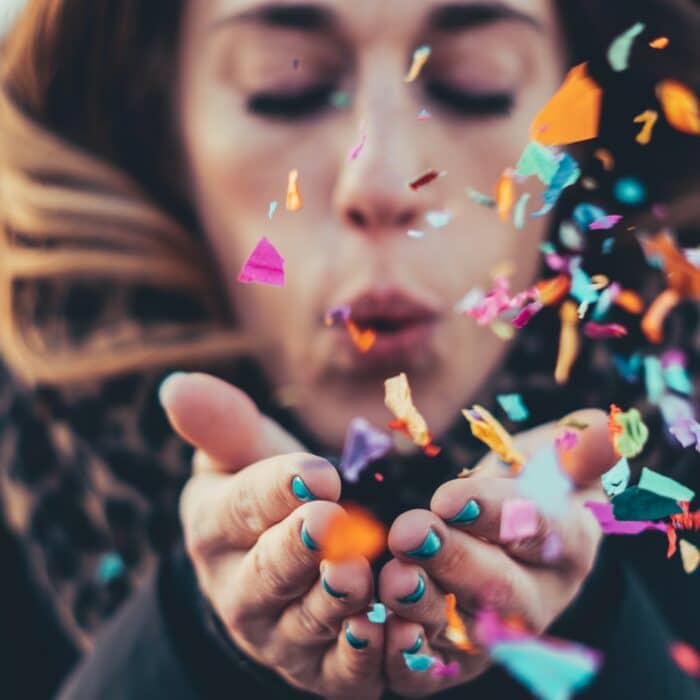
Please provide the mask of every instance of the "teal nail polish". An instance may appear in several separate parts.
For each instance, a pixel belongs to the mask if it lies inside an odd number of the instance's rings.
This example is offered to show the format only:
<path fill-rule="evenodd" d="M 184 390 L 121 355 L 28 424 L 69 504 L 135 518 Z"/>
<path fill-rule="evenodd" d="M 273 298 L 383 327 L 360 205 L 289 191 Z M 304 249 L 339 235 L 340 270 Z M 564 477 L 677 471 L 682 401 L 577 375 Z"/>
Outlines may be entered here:
<path fill-rule="evenodd" d="M 295 496 L 300 500 L 306 502 L 316 500 L 317 497 L 310 491 L 300 476 L 295 476 L 292 481 L 292 490 Z"/>
<path fill-rule="evenodd" d="M 321 580 L 323 589 L 330 595 L 333 597 L 340 599 L 347 597 L 348 593 L 341 592 L 334 589 L 327 583 L 326 579 L 322 575 Z"/>
<path fill-rule="evenodd" d="M 410 604 L 418 602 L 423 596 L 425 592 L 425 580 L 420 574 L 418 577 L 418 583 L 416 589 L 411 593 L 403 597 L 398 599 L 398 602 L 406 604 Z"/>
<path fill-rule="evenodd" d="M 448 522 L 456 524 L 470 524 L 477 520 L 480 514 L 480 508 L 477 502 L 471 499 L 458 514 L 448 520 Z"/>
<path fill-rule="evenodd" d="M 303 524 L 301 530 L 301 538 L 305 546 L 309 549 L 313 551 L 318 551 L 319 547 L 318 545 L 309 534 L 305 524 Z"/>
<path fill-rule="evenodd" d="M 183 376 L 187 373 L 178 371 L 170 374 L 162 381 L 159 387 L 158 394 L 159 401 L 162 407 L 167 409 L 168 399 L 168 390 L 173 380 Z"/>
<path fill-rule="evenodd" d="M 368 647 L 368 640 L 363 640 L 356 637 L 352 634 L 350 630 L 349 625 L 346 625 L 345 630 L 345 635 L 348 642 L 352 647 L 359 650 Z"/>
<path fill-rule="evenodd" d="M 406 555 L 412 557 L 422 559 L 432 558 L 441 548 L 441 543 L 438 536 L 433 529 L 429 529 L 428 533 L 420 546 L 416 549 L 406 552 Z"/>
<path fill-rule="evenodd" d="M 419 634 L 417 639 L 413 646 L 408 649 L 402 650 L 402 654 L 416 654 L 420 649 L 422 645 L 423 641 L 422 634 Z"/>

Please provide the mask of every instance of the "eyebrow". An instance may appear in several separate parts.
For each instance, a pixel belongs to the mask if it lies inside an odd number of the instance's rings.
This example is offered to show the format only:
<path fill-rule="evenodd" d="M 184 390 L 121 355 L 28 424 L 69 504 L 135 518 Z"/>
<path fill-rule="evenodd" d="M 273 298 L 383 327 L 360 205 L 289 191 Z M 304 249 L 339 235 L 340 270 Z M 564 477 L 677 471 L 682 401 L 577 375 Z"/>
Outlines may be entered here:
<path fill-rule="evenodd" d="M 304 3 L 293 5 L 272 3 L 240 13 L 228 15 L 214 21 L 209 30 L 213 31 L 231 23 L 246 22 L 254 22 L 269 26 L 316 33 L 329 32 L 336 28 L 340 22 L 333 10 L 311 3 Z M 428 14 L 428 28 L 434 31 L 447 33 L 461 31 L 501 21 L 518 21 L 523 22 L 539 30 L 543 29 L 542 24 L 534 17 L 502 3 L 475 2 L 445 4 L 434 9 Z"/>

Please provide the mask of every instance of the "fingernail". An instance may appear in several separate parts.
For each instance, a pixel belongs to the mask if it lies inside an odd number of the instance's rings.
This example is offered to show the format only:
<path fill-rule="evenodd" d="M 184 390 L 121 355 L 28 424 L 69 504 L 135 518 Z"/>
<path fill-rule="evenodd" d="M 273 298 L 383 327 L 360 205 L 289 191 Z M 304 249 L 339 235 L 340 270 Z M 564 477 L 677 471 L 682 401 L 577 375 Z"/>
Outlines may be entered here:
<path fill-rule="evenodd" d="M 309 534 L 305 522 L 301 529 L 301 538 L 305 546 L 310 550 L 314 551 L 318 551 L 319 547 L 318 545 Z"/>
<path fill-rule="evenodd" d="M 420 546 L 416 549 L 406 552 L 406 555 L 412 557 L 422 559 L 432 558 L 441 548 L 441 543 L 439 538 L 432 528 L 431 528 Z"/>
<path fill-rule="evenodd" d="M 477 502 L 472 499 L 466 504 L 462 510 L 453 517 L 448 519 L 448 522 L 456 524 L 470 524 L 477 520 L 480 514 L 480 508 Z"/>
<path fill-rule="evenodd" d="M 402 650 L 402 653 L 407 654 L 413 654 L 417 653 L 420 649 L 422 645 L 423 641 L 422 634 L 419 634 L 416 641 L 413 646 L 408 649 Z"/>
<path fill-rule="evenodd" d="M 348 593 L 338 591 L 332 588 L 327 582 L 325 576 L 321 576 L 321 581 L 323 589 L 330 595 L 335 598 L 340 599 L 347 597 Z"/>
<path fill-rule="evenodd" d="M 418 583 L 416 589 L 411 593 L 403 597 L 398 599 L 398 602 L 406 604 L 410 604 L 418 602 L 423 596 L 425 592 L 425 582 L 423 577 L 420 574 L 418 577 Z"/>
<path fill-rule="evenodd" d="M 348 642 L 353 648 L 358 649 L 365 649 L 368 645 L 368 640 L 363 640 L 356 637 L 351 633 L 349 624 L 347 624 L 345 628 L 345 635 Z"/>
<path fill-rule="evenodd" d="M 158 393 L 159 402 L 163 408 L 167 409 L 170 397 L 169 393 L 176 380 L 187 373 L 179 371 L 170 374 L 161 382 Z"/>
<path fill-rule="evenodd" d="M 306 502 L 316 500 L 317 498 L 308 488 L 300 476 L 295 476 L 292 481 L 292 490 L 295 496 L 301 501 Z"/>

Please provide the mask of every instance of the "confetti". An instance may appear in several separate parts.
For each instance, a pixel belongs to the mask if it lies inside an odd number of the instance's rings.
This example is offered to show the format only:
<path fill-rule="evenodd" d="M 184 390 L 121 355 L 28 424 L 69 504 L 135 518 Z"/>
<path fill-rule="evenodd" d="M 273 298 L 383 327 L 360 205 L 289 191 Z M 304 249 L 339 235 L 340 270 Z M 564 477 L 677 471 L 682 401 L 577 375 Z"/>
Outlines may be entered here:
<path fill-rule="evenodd" d="M 444 633 L 446 638 L 457 648 L 468 653 L 479 653 L 477 647 L 470 641 L 465 624 L 457 611 L 457 605 L 456 596 L 451 593 L 445 594 L 445 612 L 447 620 L 447 626 Z"/>
<path fill-rule="evenodd" d="M 613 511 L 615 518 L 620 521 L 649 521 L 660 520 L 669 516 L 682 513 L 681 507 L 672 499 L 659 495 L 636 486 L 631 486 L 621 493 L 615 496 L 612 501 Z"/>
<path fill-rule="evenodd" d="M 344 504 L 344 512 L 331 520 L 319 542 L 323 557 L 331 561 L 341 561 L 354 558 L 364 557 L 371 561 L 377 558 L 386 548 L 386 529 L 383 524 L 367 511 L 353 504 Z"/>
<path fill-rule="evenodd" d="M 285 281 L 284 274 L 284 259 L 266 237 L 263 237 L 256 246 L 245 263 L 238 277 L 238 281 L 244 283 L 257 283 L 280 287 L 284 286 Z"/>
<path fill-rule="evenodd" d="M 631 472 L 627 458 L 622 457 L 613 467 L 601 476 L 601 482 L 606 495 L 611 498 L 623 492 L 628 486 L 631 476 Z"/>
<path fill-rule="evenodd" d="M 662 329 L 665 319 L 676 306 L 680 303 L 681 299 L 678 293 L 672 289 L 667 289 L 656 297 L 649 307 L 642 320 L 640 325 L 643 332 L 649 341 L 657 344 L 663 342 L 663 333 Z"/>
<path fill-rule="evenodd" d="M 348 160 L 351 162 L 355 160 L 359 157 L 363 150 L 366 144 L 367 139 L 367 135 L 363 124 L 361 124 L 360 129 L 360 140 L 358 144 L 349 151 Z"/>
<path fill-rule="evenodd" d="M 299 211 L 303 206 L 299 183 L 299 171 L 295 169 L 290 172 L 288 178 L 288 186 L 286 202 L 286 209 L 293 212 Z"/>
<path fill-rule="evenodd" d="M 271 201 L 269 205 L 268 212 L 268 217 L 271 221 L 278 207 L 278 202 L 276 201 Z"/>
<path fill-rule="evenodd" d="M 577 327 L 579 321 L 576 304 L 568 300 L 561 305 L 560 313 L 561 327 L 558 353 L 554 375 L 557 384 L 563 384 L 568 381 L 572 367 L 578 354 L 580 346 Z"/>
<path fill-rule="evenodd" d="M 452 218 L 451 212 L 436 210 L 427 212 L 425 216 L 426 221 L 432 228 L 441 228 L 449 224 Z"/>
<path fill-rule="evenodd" d="M 638 486 L 643 489 L 664 497 L 669 498 L 675 501 L 692 501 L 695 495 L 694 491 L 688 488 L 671 478 L 658 473 L 644 466 Z"/>
<path fill-rule="evenodd" d="M 446 665 L 439 660 L 437 658 L 435 664 L 432 668 L 431 675 L 436 678 L 453 678 L 459 676 L 460 666 L 455 660 Z"/>
<path fill-rule="evenodd" d="M 549 146 L 562 145 L 593 139 L 598 135 L 602 93 L 600 86 L 588 76 L 586 63 L 582 63 L 571 69 L 561 87 L 534 119 L 530 129 L 530 139 Z"/>
<path fill-rule="evenodd" d="M 369 328 L 362 330 L 351 320 L 348 320 L 346 324 L 347 329 L 354 344 L 360 352 L 365 353 L 369 352 L 376 342 L 377 336 L 377 332 Z"/>
<path fill-rule="evenodd" d="M 700 135 L 700 105 L 696 96 L 687 86 L 673 79 L 668 79 L 656 84 L 656 95 L 662 106 L 666 120 L 675 130 L 694 135 Z"/>
<path fill-rule="evenodd" d="M 615 323 L 609 324 L 600 324 L 589 320 L 583 327 L 584 334 L 588 337 L 594 339 L 599 339 L 620 338 L 625 337 L 628 333 L 627 329 L 623 326 Z"/>
<path fill-rule="evenodd" d="M 419 113 L 417 119 L 422 121 L 426 121 L 432 119 L 432 115 L 431 114 L 428 110 L 424 108 Z"/>
<path fill-rule="evenodd" d="M 523 455 L 516 450 L 511 436 L 497 419 L 486 409 L 479 405 L 475 405 L 470 409 L 463 409 L 462 414 L 469 423 L 473 435 L 482 441 L 504 461 L 517 469 L 525 461 Z"/>
<path fill-rule="evenodd" d="M 561 195 L 564 189 L 574 184 L 580 177 L 581 171 L 577 161 L 569 153 L 563 153 L 560 158 L 557 170 L 548 187 L 542 195 L 543 205 L 538 211 L 532 213 L 531 217 L 536 218 L 544 215 L 552 209 Z"/>
<path fill-rule="evenodd" d="M 574 221 L 581 230 L 588 230 L 594 222 L 605 218 L 608 214 L 603 209 L 595 205 L 588 203 L 579 203 L 574 209 L 572 215 Z"/>
<path fill-rule="evenodd" d="M 700 423 L 692 419 L 680 419 L 674 423 L 669 427 L 669 431 L 685 449 L 694 445 L 699 453 L 700 451 Z"/>
<path fill-rule="evenodd" d="M 633 120 L 634 123 L 639 123 L 643 124 L 641 131 L 636 135 L 635 140 L 641 145 L 648 145 L 652 136 L 652 131 L 658 119 L 658 111 L 648 109 L 636 116 Z"/>
<path fill-rule="evenodd" d="M 694 573 L 700 565 L 700 550 L 694 545 L 687 540 L 681 539 L 679 542 L 680 555 L 685 573 L 690 574 Z"/>
<path fill-rule="evenodd" d="M 628 67 L 629 57 L 633 43 L 637 36 L 642 33 L 645 28 L 645 23 L 638 22 L 614 39 L 609 48 L 607 54 L 608 61 L 614 71 L 619 72 L 626 70 Z"/>
<path fill-rule="evenodd" d="M 517 479 L 517 486 L 520 495 L 534 504 L 539 512 L 548 517 L 556 519 L 564 518 L 569 510 L 569 502 L 568 497 L 573 489 L 572 479 L 562 468 L 556 446 L 551 444 L 539 449 L 524 465 Z"/>
<path fill-rule="evenodd" d="M 523 193 L 517 202 L 514 208 L 513 219 L 514 224 L 517 229 L 523 229 L 525 224 L 526 209 L 528 202 L 531 196 L 530 193 Z"/>
<path fill-rule="evenodd" d="M 349 305 L 341 305 L 343 306 L 333 307 L 327 311 L 324 318 L 324 322 L 326 326 L 332 326 L 340 324 L 346 324 L 350 319 L 351 313 L 351 309 Z"/>
<path fill-rule="evenodd" d="M 594 157 L 598 159 L 601 163 L 605 171 L 609 172 L 613 170 L 615 166 L 615 162 L 614 158 L 610 152 L 606 149 L 602 148 L 598 148 L 593 153 Z"/>
<path fill-rule="evenodd" d="M 350 106 L 352 102 L 350 95 L 344 91 L 337 91 L 332 94 L 330 99 L 331 105 L 338 109 L 342 109 L 346 108 Z"/>
<path fill-rule="evenodd" d="M 414 239 L 421 239 L 425 237 L 425 233 L 423 231 L 412 229 L 411 229 L 407 232 L 407 236 Z"/>
<path fill-rule="evenodd" d="M 515 200 L 515 186 L 511 169 L 506 169 L 502 174 L 496 184 L 495 191 L 495 195 L 496 207 L 500 218 L 504 221 L 508 219 Z"/>
<path fill-rule="evenodd" d="M 506 413 L 511 421 L 518 422 L 523 421 L 528 419 L 530 414 L 520 394 L 501 394 L 497 396 L 497 400 L 501 407 Z"/>
<path fill-rule="evenodd" d="M 496 203 L 495 199 L 488 195 L 482 193 L 468 186 L 465 191 L 470 198 L 478 204 L 492 208 L 496 207 Z"/>
<path fill-rule="evenodd" d="M 346 482 L 357 483 L 361 474 L 371 462 L 379 459 L 387 454 L 393 446 L 392 438 L 384 432 L 375 428 L 365 419 L 361 417 L 356 417 L 350 423 L 346 434 L 344 446 L 340 462 L 340 471 Z"/>
<path fill-rule="evenodd" d="M 404 79 L 404 82 L 409 83 L 415 81 L 431 55 L 431 47 L 424 45 L 416 49 L 413 55 L 413 59 L 412 64 L 407 74 Z"/>
<path fill-rule="evenodd" d="M 649 42 L 649 46 L 654 49 L 661 50 L 667 47 L 670 43 L 668 38 L 664 36 L 660 36 Z"/>
<path fill-rule="evenodd" d="M 681 250 L 678 249 L 669 233 L 665 232 L 650 239 L 641 240 L 646 255 L 651 260 L 657 259 L 661 260 L 669 288 L 674 290 L 681 298 L 700 299 L 700 269 L 691 264 Z"/>
<path fill-rule="evenodd" d="M 366 614 L 370 622 L 376 624 L 385 624 L 387 617 L 387 612 L 385 606 L 381 603 L 374 603 L 371 611 Z"/>
<path fill-rule="evenodd" d="M 579 437 L 577 432 L 568 428 L 563 431 L 563 433 L 555 438 L 555 447 L 561 451 L 568 451 L 574 448 L 579 443 Z"/>
<path fill-rule="evenodd" d="M 612 228 L 623 219 L 623 215 L 614 214 L 612 215 L 607 215 L 589 224 L 589 230 L 607 230 Z"/>
<path fill-rule="evenodd" d="M 663 523 L 657 523 L 650 521 L 638 520 L 622 521 L 616 519 L 613 513 L 613 505 L 609 503 L 603 503 L 588 501 L 583 505 L 591 511 L 596 518 L 604 534 L 619 535 L 637 535 L 646 531 L 658 531 L 666 533 L 667 525 Z"/>
<path fill-rule="evenodd" d="M 390 428 L 404 432 L 412 439 L 415 444 L 423 448 L 426 453 L 433 456 L 439 452 L 439 448 L 432 444 L 432 436 L 423 417 L 414 405 L 406 373 L 402 373 L 385 381 L 385 404 L 389 411 L 395 416 L 396 420 L 390 424 Z"/>
<path fill-rule="evenodd" d="M 534 141 L 530 141 L 523 151 L 517 164 L 515 170 L 516 175 L 522 177 L 527 177 L 536 175 L 544 185 L 549 185 L 558 169 L 559 163 L 559 158 L 555 150 Z"/>
<path fill-rule="evenodd" d="M 510 542 L 532 537 L 538 533 L 538 513 L 536 504 L 530 500 L 517 498 L 505 500 L 501 507 L 500 538 L 501 542 Z"/>
<path fill-rule="evenodd" d="M 687 644 L 680 642 L 676 642 L 671 645 L 670 651 L 671 656 L 677 665 L 684 671 L 690 675 L 700 679 L 700 655 L 694 648 Z"/>
<path fill-rule="evenodd" d="M 642 204 L 646 200 L 647 192 L 645 185 L 641 181 L 636 178 L 630 177 L 624 177 L 617 180 L 613 186 L 613 193 L 615 198 L 622 203 L 631 206 Z"/>
<path fill-rule="evenodd" d="M 441 173 L 434 169 L 430 169 L 410 182 L 409 185 L 410 188 L 415 191 L 428 184 L 432 182 L 439 177 Z"/>
<path fill-rule="evenodd" d="M 642 419 L 639 410 L 634 408 L 624 412 L 613 404 L 610 410 L 609 422 L 613 446 L 619 455 L 629 458 L 636 457 L 643 449 L 649 437 L 649 431 Z"/>

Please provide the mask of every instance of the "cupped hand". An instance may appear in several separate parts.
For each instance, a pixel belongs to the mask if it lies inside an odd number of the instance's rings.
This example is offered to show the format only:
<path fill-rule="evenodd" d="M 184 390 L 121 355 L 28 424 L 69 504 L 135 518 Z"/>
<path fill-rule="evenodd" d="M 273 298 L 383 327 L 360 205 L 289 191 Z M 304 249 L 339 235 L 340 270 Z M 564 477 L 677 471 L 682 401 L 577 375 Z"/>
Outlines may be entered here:
<path fill-rule="evenodd" d="M 382 693 L 383 627 L 370 622 L 365 613 L 373 597 L 373 580 L 369 563 L 363 557 L 334 563 L 322 560 L 318 545 L 329 522 L 343 510 L 337 503 L 341 489 L 338 473 L 330 463 L 303 451 L 300 445 L 271 420 L 261 415 L 251 400 L 241 391 L 221 380 L 202 374 L 178 374 L 167 379 L 161 390 L 161 402 L 174 429 L 195 448 L 194 472 L 181 497 L 181 515 L 186 546 L 201 588 L 235 644 L 254 661 L 273 670 L 292 686 L 330 698 L 379 698 Z"/>
<path fill-rule="evenodd" d="M 500 537 L 502 503 L 521 496 L 516 479 L 491 452 L 469 478 L 452 480 L 440 486 L 433 496 L 430 510 L 415 510 L 400 515 L 391 527 L 388 542 L 394 558 L 382 569 L 379 582 L 380 599 L 395 613 L 387 620 L 385 646 L 385 672 L 392 691 L 407 697 L 424 697 L 474 679 L 490 665 L 484 651 L 465 653 L 447 639 L 446 593 L 455 593 L 458 612 L 465 622 L 469 639 L 478 647 L 472 624 L 477 611 L 486 607 L 507 615 L 518 615 L 533 632 L 543 632 L 574 599 L 593 566 L 602 534 L 596 520 L 584 506 L 585 501 L 604 497 L 598 477 L 617 461 L 608 437 L 607 417 L 602 411 L 585 410 L 571 416 L 588 427 L 579 434 L 579 442 L 566 453 L 566 467 L 575 484 L 565 516 L 556 520 L 539 515 L 536 534 L 525 539 L 505 542 Z M 431 655 L 446 663 L 457 662 L 460 670 L 455 677 L 440 677 L 407 669 L 403 651 Z M 516 436 L 514 441 L 520 452 L 530 456 L 538 449 L 553 442 L 559 428 L 552 423 Z"/>

